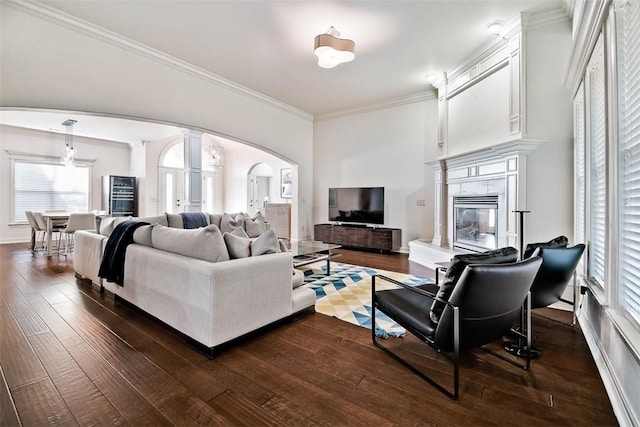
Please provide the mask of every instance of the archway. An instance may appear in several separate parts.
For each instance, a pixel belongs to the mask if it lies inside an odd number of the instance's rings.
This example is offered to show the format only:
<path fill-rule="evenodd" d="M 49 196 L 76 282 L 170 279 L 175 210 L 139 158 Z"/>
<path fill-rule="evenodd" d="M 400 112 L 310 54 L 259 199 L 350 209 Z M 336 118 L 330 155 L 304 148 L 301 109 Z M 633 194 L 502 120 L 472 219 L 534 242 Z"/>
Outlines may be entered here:
<path fill-rule="evenodd" d="M 273 197 L 270 193 L 271 180 L 273 176 L 273 169 L 268 165 L 262 162 L 254 164 L 247 173 L 247 212 L 253 216 L 260 210 L 264 215 L 264 209 L 266 205 Z"/>

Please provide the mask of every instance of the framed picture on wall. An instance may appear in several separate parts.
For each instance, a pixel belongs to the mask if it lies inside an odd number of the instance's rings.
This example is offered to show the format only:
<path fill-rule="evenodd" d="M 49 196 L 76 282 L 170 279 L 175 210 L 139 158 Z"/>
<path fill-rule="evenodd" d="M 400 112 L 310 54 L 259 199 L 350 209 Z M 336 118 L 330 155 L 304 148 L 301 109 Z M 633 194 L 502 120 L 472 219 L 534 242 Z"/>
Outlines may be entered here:
<path fill-rule="evenodd" d="M 292 168 L 282 168 L 281 171 L 281 198 L 292 198 Z"/>

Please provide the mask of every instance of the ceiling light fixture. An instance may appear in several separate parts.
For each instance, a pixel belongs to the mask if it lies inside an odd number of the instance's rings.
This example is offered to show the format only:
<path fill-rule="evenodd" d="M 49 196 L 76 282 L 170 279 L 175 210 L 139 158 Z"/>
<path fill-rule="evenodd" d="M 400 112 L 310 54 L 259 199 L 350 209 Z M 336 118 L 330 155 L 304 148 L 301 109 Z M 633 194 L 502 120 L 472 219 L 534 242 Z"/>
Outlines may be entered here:
<path fill-rule="evenodd" d="M 318 65 L 323 68 L 333 68 L 341 63 L 352 61 L 355 57 L 355 44 L 353 40 L 339 38 L 340 34 L 332 25 L 328 31 L 315 37 L 314 48 L 314 52 L 318 58 Z"/>
<path fill-rule="evenodd" d="M 487 26 L 487 30 L 493 34 L 497 35 L 501 35 L 502 27 L 502 23 L 498 21 L 490 22 Z"/>
<path fill-rule="evenodd" d="M 61 123 L 65 128 L 65 146 L 63 154 L 61 158 L 61 162 L 63 165 L 71 167 L 75 165 L 75 157 L 76 153 L 73 144 L 73 125 L 78 121 L 70 119 L 68 119 Z"/>

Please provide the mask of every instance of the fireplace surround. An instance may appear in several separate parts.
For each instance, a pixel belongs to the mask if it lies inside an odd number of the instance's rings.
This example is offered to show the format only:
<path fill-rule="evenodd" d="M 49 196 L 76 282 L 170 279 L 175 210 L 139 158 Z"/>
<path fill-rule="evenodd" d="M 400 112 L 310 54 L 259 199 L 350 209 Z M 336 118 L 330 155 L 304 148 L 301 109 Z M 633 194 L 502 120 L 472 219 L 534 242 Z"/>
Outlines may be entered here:
<path fill-rule="evenodd" d="M 527 155 L 545 142 L 537 140 L 517 139 L 463 154 L 439 158 L 433 162 L 428 163 L 435 175 L 434 220 L 434 236 L 431 242 L 422 240 L 409 242 L 410 255 L 409 259 L 434 269 L 435 262 L 448 261 L 455 252 L 479 251 L 488 250 L 481 247 L 464 247 L 460 245 L 454 245 L 455 220 L 454 215 L 454 197 L 493 197 L 497 205 L 495 216 L 495 240 L 497 248 L 508 246 L 518 247 L 519 235 L 516 210 L 527 209 Z"/>

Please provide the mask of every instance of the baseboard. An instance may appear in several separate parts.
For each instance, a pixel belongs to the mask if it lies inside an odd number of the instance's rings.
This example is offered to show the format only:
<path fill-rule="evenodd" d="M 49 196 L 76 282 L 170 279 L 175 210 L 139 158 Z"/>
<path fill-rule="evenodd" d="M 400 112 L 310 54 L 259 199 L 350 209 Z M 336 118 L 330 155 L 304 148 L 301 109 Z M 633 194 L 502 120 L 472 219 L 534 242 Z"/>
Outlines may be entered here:
<path fill-rule="evenodd" d="M 24 237 L 18 237 L 16 238 L 4 238 L 0 239 L 0 244 L 9 244 L 24 243 L 28 243 L 31 241 L 28 239 L 25 240 Z"/>
<path fill-rule="evenodd" d="M 629 405 L 621 388 L 614 374 L 611 363 L 607 355 L 602 349 L 590 322 L 579 319 L 578 320 L 583 333 L 593 357 L 610 401 L 615 415 L 620 426 L 636 426 L 640 425 L 640 420 L 635 420 L 632 413 L 629 409 Z"/>

